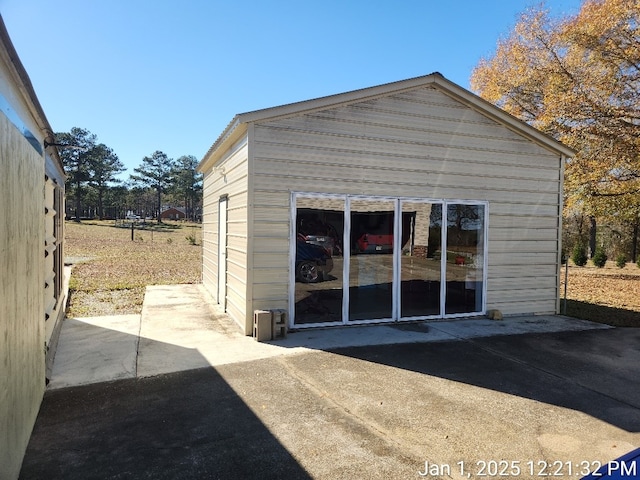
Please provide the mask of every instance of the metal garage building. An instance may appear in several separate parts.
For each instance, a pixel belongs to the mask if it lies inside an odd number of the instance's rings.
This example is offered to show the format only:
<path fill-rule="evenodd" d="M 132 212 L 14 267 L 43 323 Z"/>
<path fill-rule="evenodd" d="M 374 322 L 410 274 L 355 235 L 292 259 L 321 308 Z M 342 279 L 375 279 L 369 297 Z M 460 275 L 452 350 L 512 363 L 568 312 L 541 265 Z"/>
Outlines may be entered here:
<path fill-rule="evenodd" d="M 558 312 L 563 164 L 575 152 L 436 73 L 425 76 L 287 105 L 237 115 L 204 156 L 198 168 L 204 175 L 203 284 L 234 320 L 250 334 L 255 310 L 285 309 L 290 328 L 476 316 L 497 308 L 506 315 L 554 313 Z"/>

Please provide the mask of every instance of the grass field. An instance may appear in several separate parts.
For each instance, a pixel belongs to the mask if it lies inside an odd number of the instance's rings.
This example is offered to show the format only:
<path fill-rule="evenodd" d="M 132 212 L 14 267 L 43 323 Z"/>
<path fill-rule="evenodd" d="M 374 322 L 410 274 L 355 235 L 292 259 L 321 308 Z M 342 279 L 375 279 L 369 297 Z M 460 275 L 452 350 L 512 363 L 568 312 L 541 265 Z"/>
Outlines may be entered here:
<path fill-rule="evenodd" d="M 617 326 L 627 326 L 640 327 L 640 270 L 634 263 L 628 263 L 625 268 L 619 269 L 613 261 L 608 261 L 604 268 L 595 268 L 590 261 L 588 266 L 582 267 L 576 267 L 570 264 L 567 286 L 567 315 Z M 563 267 L 561 292 L 563 296 L 565 272 Z M 561 308 L 565 307 L 561 301 Z"/>
<path fill-rule="evenodd" d="M 73 263 L 70 285 L 70 301 L 67 317 L 77 317 L 137 313 L 141 310 L 146 285 L 163 284 L 197 283 L 201 282 L 201 225 L 180 222 L 168 222 L 158 225 L 154 223 L 141 224 L 134 231 L 134 241 L 131 240 L 130 224 L 118 226 L 112 221 L 83 221 L 82 223 L 66 222 L 66 238 L 65 251 L 66 263 Z"/>
<path fill-rule="evenodd" d="M 70 300 L 69 317 L 140 313 L 146 285 L 163 284 L 197 283 L 201 281 L 202 256 L 200 225 L 178 222 L 168 222 L 163 224 L 147 223 L 146 227 L 134 230 L 134 241 L 131 240 L 131 229 L 115 225 L 113 221 L 87 221 L 80 223 L 66 222 L 66 260 L 74 264 L 70 285 Z M 591 266 L 580 267 L 570 266 L 569 270 L 567 314 L 576 317 L 619 326 L 631 326 L 640 327 L 640 268 L 631 263 L 621 270 L 611 261 L 602 269 Z"/>

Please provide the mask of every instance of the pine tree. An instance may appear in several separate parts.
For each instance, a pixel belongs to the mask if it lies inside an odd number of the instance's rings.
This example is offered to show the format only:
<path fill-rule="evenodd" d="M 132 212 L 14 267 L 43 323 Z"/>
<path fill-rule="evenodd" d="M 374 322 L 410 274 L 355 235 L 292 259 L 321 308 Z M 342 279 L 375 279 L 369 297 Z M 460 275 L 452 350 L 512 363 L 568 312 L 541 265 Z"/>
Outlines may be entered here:
<path fill-rule="evenodd" d="M 174 161 L 161 151 L 156 151 L 150 156 L 144 156 L 142 163 L 139 167 L 134 169 L 137 175 L 131 175 L 131 179 L 138 183 L 151 188 L 155 190 L 157 195 L 157 208 L 156 215 L 158 223 L 162 223 L 161 219 L 162 199 L 162 194 L 166 192 L 172 185 L 174 181 Z"/>

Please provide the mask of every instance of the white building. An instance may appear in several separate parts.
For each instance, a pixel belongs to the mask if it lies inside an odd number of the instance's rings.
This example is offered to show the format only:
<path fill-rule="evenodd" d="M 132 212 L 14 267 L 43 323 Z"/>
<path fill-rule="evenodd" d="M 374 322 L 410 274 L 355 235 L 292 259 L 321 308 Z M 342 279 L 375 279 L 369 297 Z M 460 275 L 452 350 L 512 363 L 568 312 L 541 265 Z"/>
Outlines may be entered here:
<path fill-rule="evenodd" d="M 507 315 L 557 313 L 559 304 L 563 164 L 575 152 L 436 73 L 426 76 L 282 106 L 237 115 L 204 156 L 198 168 L 204 175 L 203 283 L 230 316 L 251 334 L 255 310 L 285 309 L 290 328 L 476 316 L 497 308 Z M 317 244 L 326 247 L 332 258 L 318 250 Z"/>

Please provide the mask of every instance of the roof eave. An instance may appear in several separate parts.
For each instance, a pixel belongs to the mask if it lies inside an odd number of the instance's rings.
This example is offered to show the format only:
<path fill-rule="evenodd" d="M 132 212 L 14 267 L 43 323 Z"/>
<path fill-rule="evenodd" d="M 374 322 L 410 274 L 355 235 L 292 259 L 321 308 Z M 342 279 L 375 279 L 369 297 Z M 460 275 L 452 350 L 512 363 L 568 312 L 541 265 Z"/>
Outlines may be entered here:
<path fill-rule="evenodd" d="M 575 156 L 576 151 L 568 147 L 473 93 L 448 80 L 441 73 L 435 72 L 428 75 L 318 98 L 237 114 L 210 148 L 197 168 L 201 172 L 213 166 L 225 150 L 246 132 L 246 124 L 301 115 L 329 108 L 334 108 L 344 105 L 373 99 L 416 89 L 431 85 L 451 97 L 547 149 L 567 157 Z"/>
<path fill-rule="evenodd" d="M 409 90 L 430 84 L 435 76 L 443 76 L 437 72 L 429 75 L 414 78 L 322 97 L 238 114 L 234 117 L 203 157 L 197 168 L 200 173 L 207 170 L 217 162 L 224 151 L 242 135 L 246 132 L 246 124 L 251 123 L 304 114 L 328 108 L 334 108 L 341 105 L 383 96 L 393 92 Z"/>
<path fill-rule="evenodd" d="M 208 150 L 196 168 L 198 172 L 203 173 L 212 167 L 217 162 L 224 151 L 225 151 L 243 135 L 246 133 L 246 123 L 240 121 L 239 115 L 236 115 Z"/>
<path fill-rule="evenodd" d="M 478 111 L 488 117 L 547 149 L 563 155 L 567 157 L 572 157 L 578 152 L 567 146 L 548 135 L 496 106 L 477 95 L 459 86 L 440 75 L 434 82 L 442 92 L 454 98 L 458 101 Z"/>
<path fill-rule="evenodd" d="M 327 108 L 334 108 L 344 104 L 365 101 L 394 93 L 398 93 L 426 86 L 435 82 L 436 78 L 444 78 L 440 73 L 436 72 L 427 75 L 346 92 L 264 109 L 243 113 L 236 116 L 243 122 L 256 122 L 309 113 Z"/>
<path fill-rule="evenodd" d="M 20 59 L 11 40 L 3 19 L 0 13 L 0 43 L 3 48 L 3 55 L 7 63 L 11 70 L 17 85 L 26 105 L 41 131 L 45 141 L 51 143 L 55 143 L 55 139 L 53 130 L 38 99 L 29 76 Z M 49 146 L 47 150 L 62 173 L 64 172 L 64 167 L 58 151 L 55 146 Z"/>

